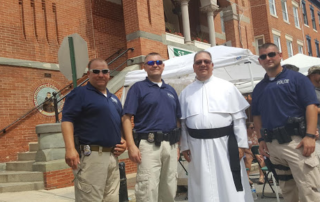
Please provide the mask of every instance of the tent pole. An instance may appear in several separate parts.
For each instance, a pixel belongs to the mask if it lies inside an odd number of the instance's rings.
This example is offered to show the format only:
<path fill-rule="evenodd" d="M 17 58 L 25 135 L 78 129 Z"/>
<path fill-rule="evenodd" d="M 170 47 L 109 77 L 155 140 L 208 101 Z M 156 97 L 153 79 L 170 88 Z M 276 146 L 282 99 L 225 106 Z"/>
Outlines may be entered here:
<path fill-rule="evenodd" d="M 255 87 L 252 73 L 250 65 L 252 63 L 249 61 L 245 62 L 244 63 L 248 65 L 248 67 L 250 75 L 252 89 L 253 92 L 254 87 Z"/>

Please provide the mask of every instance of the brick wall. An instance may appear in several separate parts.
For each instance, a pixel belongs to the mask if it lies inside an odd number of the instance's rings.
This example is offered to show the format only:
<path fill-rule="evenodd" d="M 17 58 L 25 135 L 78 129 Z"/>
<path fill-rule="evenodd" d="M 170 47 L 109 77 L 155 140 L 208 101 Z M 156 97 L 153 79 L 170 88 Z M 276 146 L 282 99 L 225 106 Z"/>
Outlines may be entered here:
<path fill-rule="evenodd" d="M 1 74 L 0 83 L 0 92 L 2 92 L 0 99 L 0 127 L 1 129 L 10 124 L 34 107 L 34 92 L 40 85 L 48 83 L 60 89 L 69 83 L 61 73 L 57 71 L 20 67 L 0 66 L 0 76 Z M 5 135 L 0 137 L 1 144 L 0 151 L 0 162 L 12 161 L 17 160 L 17 152 L 23 152 L 28 151 L 28 142 L 37 142 L 37 136 L 35 133 L 35 126 L 39 124 L 48 123 L 54 123 L 55 121 L 54 116 L 47 116 L 36 111 L 24 119 L 8 131 Z M 51 73 L 51 78 L 45 78 L 44 73 Z"/>
<path fill-rule="evenodd" d="M 289 22 L 284 21 L 282 13 L 281 1 L 275 1 L 277 16 L 270 15 L 269 0 L 251 0 L 251 6 L 252 18 L 254 30 L 254 36 L 264 35 L 265 39 L 265 42 L 274 42 L 273 37 L 272 28 L 280 32 L 281 49 L 283 54 L 284 59 L 288 58 L 288 52 L 285 35 L 288 35 L 292 37 L 292 45 L 293 55 L 298 54 L 298 47 L 297 40 L 303 41 L 306 43 L 306 35 L 311 37 L 312 50 L 313 56 L 316 56 L 315 39 L 320 40 L 318 31 L 320 31 L 318 14 L 320 3 L 317 3 L 317 5 L 313 4 L 309 1 L 305 1 L 306 3 L 307 16 L 309 25 L 308 26 L 304 25 L 302 14 L 301 7 L 298 8 L 299 16 L 299 29 L 295 26 L 293 10 L 293 5 L 291 1 L 286 1 L 287 5 L 287 9 Z M 317 30 L 313 29 L 312 25 L 310 9 L 310 5 L 313 5 L 316 22 Z M 300 5 L 300 1 L 296 2 Z M 304 50 L 304 54 L 308 53 Z M 306 44 L 304 46 L 307 47 Z"/>
<path fill-rule="evenodd" d="M 312 55 L 315 57 L 317 57 L 315 42 L 315 39 L 319 41 L 320 44 L 320 33 L 319 35 L 320 29 L 320 22 L 318 16 L 318 12 L 320 12 L 320 4 L 319 2 L 316 4 L 311 3 L 311 1 L 305 1 L 306 3 L 306 7 L 308 22 L 308 26 L 304 24 L 303 19 L 300 20 L 300 27 L 303 29 L 304 33 L 304 37 L 302 34 L 302 39 L 305 43 L 305 45 L 304 54 L 308 55 L 308 51 L 306 41 L 306 36 L 308 35 L 311 39 Z M 314 9 L 314 13 L 316 26 L 316 30 L 315 31 L 312 24 L 310 7 L 311 5 Z"/>
<path fill-rule="evenodd" d="M 57 53 L 63 38 L 70 34 L 78 33 L 87 41 L 90 58 L 99 57 L 106 58 L 121 48 L 126 46 L 122 8 L 123 6 L 102 0 L 87 1 L 28 0 L 3 1 L 0 6 L 1 15 L 0 20 L 0 53 L 1 57 L 11 58 L 53 63 L 58 63 Z M 35 89 L 42 84 L 47 83 L 51 84 L 60 89 L 69 83 L 60 72 L 41 69 L 37 69 L 24 67 L 0 66 L 1 81 L 0 90 L 2 93 L 0 100 L 0 130 L 30 110 L 34 107 L 33 98 Z M 35 126 L 39 124 L 56 122 L 54 117 L 47 116 L 35 111 L 1 137 L 0 138 L 2 145 L 0 149 L 1 154 L 0 162 L 12 161 L 17 160 L 17 152 L 24 152 L 28 150 L 28 142 L 36 142 Z M 110 67 L 112 69 L 116 67 L 121 63 L 127 59 L 124 57 Z M 45 78 L 44 73 L 50 73 L 52 78 Z"/>
<path fill-rule="evenodd" d="M 67 168 L 69 169 L 58 170 L 56 171 L 44 172 L 44 175 L 45 189 L 50 190 L 50 189 L 54 189 L 66 187 L 73 186 L 73 182 L 74 176 L 71 168 Z"/>

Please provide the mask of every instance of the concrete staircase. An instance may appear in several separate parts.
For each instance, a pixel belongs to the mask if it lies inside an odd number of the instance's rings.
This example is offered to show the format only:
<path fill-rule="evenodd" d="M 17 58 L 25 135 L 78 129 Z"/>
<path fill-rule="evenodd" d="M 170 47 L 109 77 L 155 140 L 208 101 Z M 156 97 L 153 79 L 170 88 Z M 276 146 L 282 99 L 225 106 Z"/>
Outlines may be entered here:
<path fill-rule="evenodd" d="M 0 172 L 0 193 L 9 192 L 27 191 L 34 190 L 44 189 L 44 181 L 42 172 L 33 172 L 32 166 L 35 161 L 36 153 L 38 149 L 38 143 L 29 143 L 29 151 L 22 153 L 18 153 L 18 161 L 6 163 L 6 170 Z"/>

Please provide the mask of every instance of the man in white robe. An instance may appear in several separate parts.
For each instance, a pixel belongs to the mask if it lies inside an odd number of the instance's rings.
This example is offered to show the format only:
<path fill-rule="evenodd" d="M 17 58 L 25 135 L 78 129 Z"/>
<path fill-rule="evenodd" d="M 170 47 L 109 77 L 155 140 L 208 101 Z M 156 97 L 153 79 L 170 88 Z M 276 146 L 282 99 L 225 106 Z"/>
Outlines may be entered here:
<path fill-rule="evenodd" d="M 247 136 L 245 124 L 246 118 L 245 109 L 250 106 L 234 85 L 224 80 L 212 76 L 213 66 L 211 54 L 205 51 L 200 51 L 195 55 L 193 68 L 197 76 L 196 81 L 186 87 L 181 93 L 179 99 L 181 104 L 182 118 L 182 135 L 180 143 L 181 149 L 185 158 L 189 162 L 188 191 L 188 198 L 189 202 L 249 202 L 253 201 L 243 159 L 243 148 L 248 148 Z"/>

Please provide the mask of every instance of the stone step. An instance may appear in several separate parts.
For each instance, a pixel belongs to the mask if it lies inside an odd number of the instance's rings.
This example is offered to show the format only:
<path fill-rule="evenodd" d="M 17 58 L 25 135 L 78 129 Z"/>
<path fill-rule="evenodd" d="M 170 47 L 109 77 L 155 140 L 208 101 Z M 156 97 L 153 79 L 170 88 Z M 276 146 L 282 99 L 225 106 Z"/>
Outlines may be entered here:
<path fill-rule="evenodd" d="M 1 171 L 0 174 L 0 183 L 4 183 L 21 182 L 28 182 L 43 181 L 43 173 L 41 172 L 37 172 L 19 171 Z"/>
<path fill-rule="evenodd" d="M 40 182 L 22 182 L 4 183 L 0 183 L 0 193 L 11 192 L 29 191 L 33 190 L 37 190 L 44 189 L 44 182 L 42 181 L 38 181 Z"/>
<path fill-rule="evenodd" d="M 6 170 L 9 171 L 33 171 L 33 163 L 36 161 L 12 161 L 14 162 L 10 162 L 6 163 Z"/>
<path fill-rule="evenodd" d="M 128 196 L 129 202 L 136 202 L 135 193 L 135 191 L 134 190 L 130 190 L 129 188 L 128 192 Z"/>
<path fill-rule="evenodd" d="M 31 151 L 33 152 L 28 152 L 18 153 L 18 161 L 28 161 L 35 160 L 36 154 L 38 152 L 34 151 Z"/>
<path fill-rule="evenodd" d="M 39 148 L 38 142 L 30 142 L 29 145 L 29 150 L 30 152 L 37 151 Z"/>

